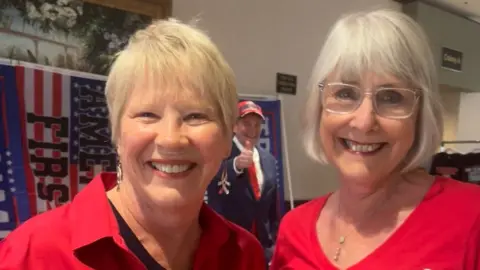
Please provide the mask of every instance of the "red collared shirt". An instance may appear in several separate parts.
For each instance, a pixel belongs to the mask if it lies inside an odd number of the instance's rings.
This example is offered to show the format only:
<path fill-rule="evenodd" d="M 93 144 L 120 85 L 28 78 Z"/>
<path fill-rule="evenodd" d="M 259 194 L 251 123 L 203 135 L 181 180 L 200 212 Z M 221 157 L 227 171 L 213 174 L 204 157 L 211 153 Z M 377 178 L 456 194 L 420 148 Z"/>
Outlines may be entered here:
<path fill-rule="evenodd" d="M 0 270 L 21 270 L 92 269 L 110 270 L 121 269 L 146 269 L 136 257 L 128 249 L 120 235 L 118 225 L 106 195 L 106 191 L 112 188 L 116 181 L 116 175 L 111 173 L 102 173 L 96 177 L 74 199 L 71 203 L 32 218 L 10 233 L 4 241 L 0 243 Z M 226 269 L 233 270 L 250 270 L 265 269 L 266 265 L 261 245 L 251 234 L 239 227 L 226 221 L 207 206 L 203 205 L 200 215 L 200 221 L 203 231 L 198 249 L 194 261 L 194 269 L 222 270 Z"/>

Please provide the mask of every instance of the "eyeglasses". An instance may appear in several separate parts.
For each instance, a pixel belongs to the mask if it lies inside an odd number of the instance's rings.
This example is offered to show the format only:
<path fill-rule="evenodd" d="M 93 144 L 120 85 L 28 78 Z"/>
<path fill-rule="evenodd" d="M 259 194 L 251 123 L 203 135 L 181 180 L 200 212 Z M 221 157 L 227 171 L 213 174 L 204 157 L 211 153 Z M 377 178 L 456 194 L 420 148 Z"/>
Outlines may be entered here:
<path fill-rule="evenodd" d="M 322 92 L 322 104 L 325 110 L 332 113 L 341 114 L 348 114 L 357 110 L 363 102 L 365 96 L 370 95 L 372 96 L 372 102 L 375 113 L 382 117 L 396 119 L 402 119 L 410 117 L 413 113 L 415 107 L 418 102 L 420 95 L 418 92 L 410 89 L 387 87 L 382 87 L 369 92 L 362 90 L 358 86 L 342 83 L 319 83 L 319 87 Z"/>

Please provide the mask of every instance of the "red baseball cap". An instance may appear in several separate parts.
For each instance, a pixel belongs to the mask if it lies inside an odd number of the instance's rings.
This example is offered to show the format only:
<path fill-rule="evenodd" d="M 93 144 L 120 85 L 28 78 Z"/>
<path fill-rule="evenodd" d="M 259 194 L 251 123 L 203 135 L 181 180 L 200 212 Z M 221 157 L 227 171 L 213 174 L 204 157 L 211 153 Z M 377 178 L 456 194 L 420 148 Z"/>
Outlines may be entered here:
<path fill-rule="evenodd" d="M 248 114 L 253 113 L 259 115 L 264 121 L 265 119 L 261 107 L 256 104 L 252 101 L 241 101 L 243 102 L 239 102 L 237 106 L 238 110 L 239 117 L 243 117 Z"/>

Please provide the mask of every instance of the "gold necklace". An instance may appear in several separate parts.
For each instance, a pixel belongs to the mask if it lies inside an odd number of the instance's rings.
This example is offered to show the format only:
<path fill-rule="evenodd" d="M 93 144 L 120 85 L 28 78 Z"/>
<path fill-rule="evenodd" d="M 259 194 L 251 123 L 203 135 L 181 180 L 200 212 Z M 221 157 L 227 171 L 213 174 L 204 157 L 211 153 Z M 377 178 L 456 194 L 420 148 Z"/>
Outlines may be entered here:
<path fill-rule="evenodd" d="M 338 241 L 339 245 L 339 247 L 337 247 L 335 254 L 333 258 L 335 262 L 337 262 L 341 253 L 343 246 L 343 245 L 345 242 L 346 238 L 348 235 L 344 236 L 340 236 Z M 350 232 L 349 234 L 353 231 L 353 227 L 349 232 Z"/>
<path fill-rule="evenodd" d="M 339 258 L 341 250 L 342 250 L 342 246 L 345 241 L 345 237 L 341 236 L 340 237 L 339 242 L 340 246 L 338 247 L 337 248 L 335 254 L 333 258 L 335 262 L 337 262 Z"/>
<path fill-rule="evenodd" d="M 333 257 L 334 262 L 338 262 L 340 255 L 344 245 L 347 238 L 353 231 L 355 227 L 353 225 L 351 229 L 347 231 L 347 234 L 341 235 L 339 238 L 338 242 L 339 246 L 337 248 Z M 360 225 L 365 221 L 372 217 L 381 207 L 381 206 L 385 205 L 385 201 L 386 202 L 388 197 L 386 197 L 384 201 L 383 199 L 383 204 L 372 211 L 371 211 L 369 215 L 365 217 L 365 219 L 361 222 L 356 225 Z M 338 210 L 337 212 L 340 213 L 340 199 L 339 197 Z"/>

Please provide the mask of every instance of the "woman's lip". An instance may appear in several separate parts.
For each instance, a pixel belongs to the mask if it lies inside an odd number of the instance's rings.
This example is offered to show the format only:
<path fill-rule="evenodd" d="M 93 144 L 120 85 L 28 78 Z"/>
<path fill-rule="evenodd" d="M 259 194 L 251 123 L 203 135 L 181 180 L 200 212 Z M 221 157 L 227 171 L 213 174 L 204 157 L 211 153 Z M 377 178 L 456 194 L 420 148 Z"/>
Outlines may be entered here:
<path fill-rule="evenodd" d="M 188 165 L 193 163 L 195 162 L 189 161 L 191 160 L 181 159 L 151 159 L 150 162 L 161 164 L 172 165 Z"/>
<path fill-rule="evenodd" d="M 381 142 L 377 141 L 375 142 L 371 142 L 361 141 L 347 138 L 343 138 L 341 137 L 339 138 L 345 140 L 350 141 L 357 144 L 365 144 L 363 145 L 372 144 L 386 144 L 386 142 Z"/>

